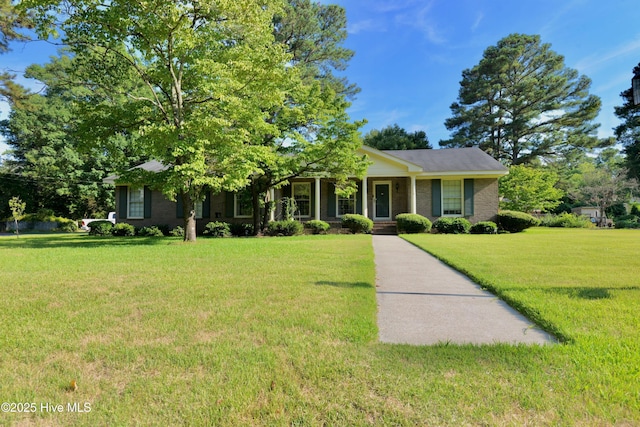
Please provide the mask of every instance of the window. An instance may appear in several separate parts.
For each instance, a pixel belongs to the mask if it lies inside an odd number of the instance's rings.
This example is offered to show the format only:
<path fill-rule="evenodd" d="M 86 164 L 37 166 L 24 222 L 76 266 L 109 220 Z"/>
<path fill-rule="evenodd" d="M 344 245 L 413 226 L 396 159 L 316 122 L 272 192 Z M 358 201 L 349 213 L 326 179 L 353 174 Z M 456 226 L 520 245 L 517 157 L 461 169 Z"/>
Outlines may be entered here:
<path fill-rule="evenodd" d="M 196 219 L 202 219 L 203 217 L 203 204 L 204 202 L 200 201 L 202 202 L 197 202 L 195 203 L 195 207 Z"/>
<path fill-rule="evenodd" d="M 133 188 L 135 187 L 128 187 L 128 210 L 127 217 L 131 219 L 140 219 L 144 218 L 144 187 Z"/>
<path fill-rule="evenodd" d="M 349 197 L 341 196 L 336 194 L 337 202 L 337 216 L 341 217 L 340 216 L 348 214 L 356 214 L 356 194 L 354 191 Z"/>
<path fill-rule="evenodd" d="M 442 180 L 442 193 L 443 215 L 449 215 L 453 216 L 458 215 L 462 215 L 462 180 Z"/>
<path fill-rule="evenodd" d="M 297 209 L 296 214 L 301 217 L 310 217 L 311 209 L 311 183 L 308 182 L 304 183 L 292 183 L 292 194 L 295 201 Z"/>
<path fill-rule="evenodd" d="M 252 217 L 253 210 L 252 207 L 252 196 L 249 190 L 245 189 L 240 191 L 234 195 L 234 217 L 239 218 L 243 218 Z"/>

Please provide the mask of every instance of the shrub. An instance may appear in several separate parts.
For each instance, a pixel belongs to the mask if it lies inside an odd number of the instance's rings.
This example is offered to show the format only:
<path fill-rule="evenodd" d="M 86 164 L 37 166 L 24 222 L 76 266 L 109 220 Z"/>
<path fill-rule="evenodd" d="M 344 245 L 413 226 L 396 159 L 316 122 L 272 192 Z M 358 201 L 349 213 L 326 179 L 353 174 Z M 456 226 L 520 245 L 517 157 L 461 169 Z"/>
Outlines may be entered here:
<path fill-rule="evenodd" d="M 470 231 L 471 234 L 497 234 L 497 226 L 494 222 L 488 221 L 481 221 L 471 226 Z"/>
<path fill-rule="evenodd" d="M 184 237 L 184 231 L 183 227 L 179 226 L 177 226 L 169 232 L 169 235 L 173 237 Z"/>
<path fill-rule="evenodd" d="M 271 236 L 291 236 L 301 234 L 303 230 L 303 226 L 300 222 L 293 220 L 285 220 L 281 221 L 275 221 L 268 224 L 267 230 L 267 234 Z"/>
<path fill-rule="evenodd" d="M 471 223 L 467 219 L 463 218 L 458 218 L 444 217 L 439 219 L 435 222 L 433 226 L 439 233 L 448 234 L 468 234 L 471 227 Z"/>
<path fill-rule="evenodd" d="M 347 214 L 342 216 L 342 226 L 347 228 L 354 234 L 360 233 L 371 234 L 373 227 L 373 221 L 365 216 L 357 214 Z"/>
<path fill-rule="evenodd" d="M 203 235 L 210 237 L 218 238 L 231 237 L 231 230 L 229 224 L 225 222 L 215 221 L 217 222 L 210 222 L 206 225 L 204 230 Z"/>
<path fill-rule="evenodd" d="M 596 225 L 592 223 L 590 218 L 569 213 L 563 213 L 556 215 L 547 215 L 541 220 L 540 225 L 550 227 L 579 228 L 592 228 Z"/>
<path fill-rule="evenodd" d="M 102 221 L 95 221 L 91 222 L 88 226 L 90 235 L 99 236 L 104 236 L 111 235 L 111 231 L 113 227 L 113 223 L 109 221 L 104 220 Z"/>
<path fill-rule="evenodd" d="M 640 216 L 640 209 L 638 204 L 637 203 L 633 203 L 630 212 L 630 214 L 636 216 Z"/>
<path fill-rule="evenodd" d="M 330 226 L 327 222 L 319 220 L 310 220 L 304 224 L 304 228 L 311 230 L 312 234 L 323 234 L 327 232 L 330 228 Z"/>
<path fill-rule="evenodd" d="M 164 233 L 156 226 L 148 226 L 140 229 L 138 233 L 139 236 L 148 237 L 164 237 Z"/>
<path fill-rule="evenodd" d="M 397 229 L 398 233 L 425 233 L 430 231 L 432 227 L 431 221 L 427 218 L 423 216 L 416 214 L 404 213 L 396 216 L 395 221 L 396 219 Z"/>
<path fill-rule="evenodd" d="M 135 236 L 136 232 L 135 228 L 133 225 L 126 223 L 117 223 L 112 229 L 111 231 L 112 235 L 117 236 Z"/>
<path fill-rule="evenodd" d="M 63 232 L 74 232 L 78 231 L 78 225 L 76 221 L 70 219 L 62 218 L 56 218 L 56 221 L 58 225 L 58 229 Z"/>
<path fill-rule="evenodd" d="M 246 223 L 232 223 L 229 224 L 231 235 L 241 237 L 249 236 L 254 234 L 253 225 Z"/>
<path fill-rule="evenodd" d="M 528 214 L 522 212 L 505 210 L 498 213 L 498 227 L 502 230 L 514 233 L 523 231 L 523 230 L 540 224 L 539 220 Z"/>
<path fill-rule="evenodd" d="M 627 219 L 617 219 L 615 222 L 615 228 L 618 229 L 636 229 L 640 228 L 640 221 L 639 223 L 640 218 L 636 216 L 632 216 L 631 218 Z"/>

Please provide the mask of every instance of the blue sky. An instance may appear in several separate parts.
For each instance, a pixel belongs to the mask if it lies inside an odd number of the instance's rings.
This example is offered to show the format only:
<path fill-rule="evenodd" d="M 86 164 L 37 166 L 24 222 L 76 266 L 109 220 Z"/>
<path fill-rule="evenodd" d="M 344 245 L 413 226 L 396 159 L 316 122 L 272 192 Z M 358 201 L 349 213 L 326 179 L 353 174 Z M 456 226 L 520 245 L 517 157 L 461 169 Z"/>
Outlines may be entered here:
<path fill-rule="evenodd" d="M 553 50 L 565 57 L 565 64 L 592 79 L 591 92 L 602 99 L 602 110 L 596 121 L 601 124 L 599 137 L 611 136 L 618 121 L 613 112 L 614 106 L 621 105 L 620 92 L 629 87 L 633 67 L 640 62 L 640 4 L 636 0 L 346 0 L 322 0 L 322 3 L 337 3 L 347 10 L 349 36 L 345 44 L 356 52 L 345 75 L 362 89 L 349 111 L 353 120 L 368 119 L 363 133 L 397 123 L 409 131 L 424 130 L 435 147 L 440 139 L 450 137 L 443 123 L 450 115 L 449 105 L 456 100 L 462 71 L 479 63 L 485 49 L 511 33 L 539 34 L 543 43 L 550 43 Z M 0 55 L 0 70 L 20 74 L 30 63 L 44 63 L 56 48 L 42 41 L 23 45 L 14 45 L 12 53 Z M 5 118 L 9 107 L 0 101 L 0 118 Z M 0 154 L 7 147 L 0 142 Z"/>

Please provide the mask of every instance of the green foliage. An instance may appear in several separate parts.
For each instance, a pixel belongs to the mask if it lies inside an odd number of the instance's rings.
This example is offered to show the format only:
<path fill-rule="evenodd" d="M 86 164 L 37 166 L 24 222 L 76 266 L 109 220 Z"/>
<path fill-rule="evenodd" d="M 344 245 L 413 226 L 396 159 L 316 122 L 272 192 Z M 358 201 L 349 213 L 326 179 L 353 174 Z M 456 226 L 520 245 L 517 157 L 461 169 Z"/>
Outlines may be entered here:
<path fill-rule="evenodd" d="M 499 212 L 497 222 L 499 229 L 513 233 L 520 232 L 528 228 L 540 225 L 540 221 L 532 216 L 522 212 L 505 210 Z"/>
<path fill-rule="evenodd" d="M 58 230 L 62 232 L 70 233 L 77 232 L 79 228 L 78 224 L 75 220 L 63 218 L 57 218 L 56 222 L 58 223 Z"/>
<path fill-rule="evenodd" d="M 229 225 L 232 236 L 243 237 L 254 235 L 254 228 L 252 224 L 244 223 L 230 223 Z"/>
<path fill-rule="evenodd" d="M 633 203 L 629 214 L 640 217 L 640 209 L 637 203 Z"/>
<path fill-rule="evenodd" d="M 274 221 L 269 223 L 267 229 L 267 234 L 271 236 L 292 236 L 302 234 L 303 230 L 303 225 L 299 221 L 291 220 L 286 220 L 282 221 Z"/>
<path fill-rule="evenodd" d="M 210 222 L 206 225 L 204 230 L 203 235 L 210 237 L 219 238 L 229 237 L 232 236 L 230 226 L 227 222 L 215 221 L 217 222 Z"/>
<path fill-rule="evenodd" d="M 173 237 L 184 237 L 184 228 L 180 226 L 177 226 L 169 232 L 169 235 Z"/>
<path fill-rule="evenodd" d="M 399 150 L 422 149 L 429 149 L 433 148 L 429 142 L 425 131 L 417 131 L 410 133 L 396 124 L 392 125 L 380 130 L 372 130 L 364 136 L 363 143 L 368 146 L 381 150 Z"/>
<path fill-rule="evenodd" d="M 398 233 L 425 233 L 430 231 L 432 227 L 431 221 L 427 218 L 423 216 L 416 214 L 404 213 L 402 214 L 398 214 L 395 219 Z"/>
<path fill-rule="evenodd" d="M 571 213 L 562 213 L 556 215 L 548 214 L 544 216 L 541 220 L 540 225 L 547 227 L 579 228 L 594 228 L 595 224 L 591 222 L 590 218 L 576 215 Z"/>
<path fill-rule="evenodd" d="M 321 220 L 311 220 L 304 223 L 304 228 L 307 229 L 311 230 L 312 234 L 324 234 L 330 229 L 330 225 L 326 222 Z"/>
<path fill-rule="evenodd" d="M 634 219 L 616 220 L 614 224 L 615 228 L 618 229 L 636 229 L 640 228 L 640 218 L 636 217 Z"/>
<path fill-rule="evenodd" d="M 628 172 L 628 177 L 640 180 L 640 104 L 636 105 L 633 99 L 633 89 L 630 84 L 620 95 L 623 100 L 623 105 L 614 107 L 615 115 L 623 122 L 614 129 L 617 142 L 624 146 L 625 161 L 624 165 Z M 640 63 L 633 68 L 632 72 L 629 76 L 629 82 L 633 76 L 640 75 Z"/>
<path fill-rule="evenodd" d="M 356 234 L 362 233 L 369 234 L 373 231 L 373 221 L 365 216 L 357 214 L 348 214 L 342 216 L 342 227 L 349 229 L 351 233 Z"/>
<path fill-rule="evenodd" d="M 111 232 L 113 236 L 128 236 L 128 237 L 137 235 L 136 234 L 136 230 L 134 226 L 130 224 L 126 223 L 118 223 L 112 228 Z"/>
<path fill-rule="evenodd" d="M 15 196 L 10 199 L 8 204 L 12 214 L 13 220 L 14 218 L 15 231 L 17 238 L 19 235 L 19 226 L 18 222 L 21 220 L 24 215 L 24 212 L 26 208 L 26 203 L 22 201 L 19 197 Z"/>
<path fill-rule="evenodd" d="M 138 235 L 144 237 L 164 237 L 164 234 L 161 229 L 157 226 L 146 226 L 148 227 L 143 227 L 138 231 Z"/>
<path fill-rule="evenodd" d="M 88 224 L 89 230 L 89 234 L 93 236 L 110 236 L 113 228 L 114 224 L 109 221 L 104 220 L 100 221 L 94 221 Z"/>
<path fill-rule="evenodd" d="M 555 173 L 520 165 L 510 167 L 508 175 L 504 176 L 499 179 L 499 193 L 502 199 L 500 202 L 500 208 L 507 210 L 515 210 L 525 212 L 531 212 L 535 210 L 548 211 L 553 209 L 559 205 L 564 194 L 560 189 L 554 187 L 559 180 Z"/>
<path fill-rule="evenodd" d="M 563 56 L 551 50 L 551 45 L 541 42 L 539 35 L 511 34 L 486 49 L 478 65 L 463 71 L 461 85 L 457 101 L 451 105 L 452 117 L 445 121 L 446 128 L 453 131 L 451 140 L 439 142 L 442 147 L 460 147 L 476 145 L 497 159 L 511 165 L 531 163 L 540 157 L 549 157 L 573 147 L 591 148 L 601 144 L 595 134 L 597 127 L 593 122 L 601 106 L 600 98 L 588 93 L 592 81 L 585 76 L 579 76 L 578 71 L 565 66 Z"/>
<path fill-rule="evenodd" d="M 446 217 L 441 217 L 433 224 L 433 228 L 439 233 L 446 234 L 465 234 L 469 233 L 471 227 L 471 223 L 465 218 L 457 217 L 458 218 Z"/>
<path fill-rule="evenodd" d="M 496 223 L 489 221 L 481 221 L 471 226 L 470 231 L 471 234 L 496 234 L 498 230 Z"/>

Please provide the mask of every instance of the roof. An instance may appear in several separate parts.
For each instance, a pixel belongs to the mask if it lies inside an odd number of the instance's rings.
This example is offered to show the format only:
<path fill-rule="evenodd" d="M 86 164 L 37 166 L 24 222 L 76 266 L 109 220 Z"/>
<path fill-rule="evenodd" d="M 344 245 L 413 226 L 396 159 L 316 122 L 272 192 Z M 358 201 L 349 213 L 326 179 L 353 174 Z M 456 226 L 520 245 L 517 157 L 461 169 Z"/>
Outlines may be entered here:
<path fill-rule="evenodd" d="M 434 149 L 398 150 L 382 150 L 382 152 L 390 155 L 421 166 L 425 172 L 433 173 L 436 172 L 494 172 L 506 174 L 508 170 L 505 166 L 477 147 L 467 147 L 465 148 Z"/>

